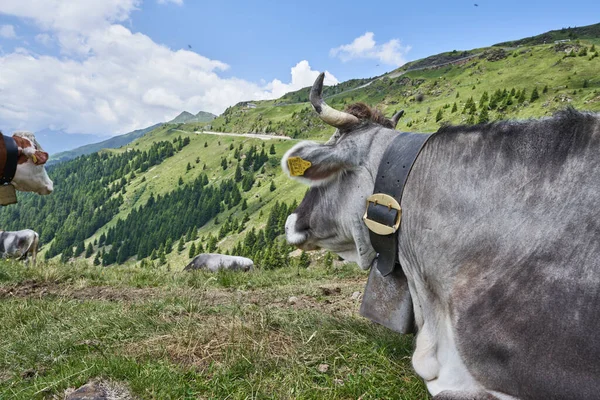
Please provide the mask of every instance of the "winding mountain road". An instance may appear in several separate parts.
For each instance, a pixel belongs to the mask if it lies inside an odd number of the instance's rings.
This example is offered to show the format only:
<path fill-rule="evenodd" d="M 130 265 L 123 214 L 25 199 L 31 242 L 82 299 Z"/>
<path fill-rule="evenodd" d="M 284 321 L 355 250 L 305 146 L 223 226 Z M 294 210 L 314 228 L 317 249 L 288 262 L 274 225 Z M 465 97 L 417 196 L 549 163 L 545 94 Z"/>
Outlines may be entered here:
<path fill-rule="evenodd" d="M 257 138 L 263 140 L 281 139 L 286 140 L 300 140 L 298 139 L 294 139 L 290 137 L 286 136 L 259 134 L 247 133 L 243 134 L 237 133 L 217 132 L 211 131 L 195 131 L 192 133 L 199 134 L 207 134 L 221 136 L 229 136 L 240 137 Z M 185 131 L 177 129 L 176 131 L 186 133 L 190 133 L 189 131 Z"/>

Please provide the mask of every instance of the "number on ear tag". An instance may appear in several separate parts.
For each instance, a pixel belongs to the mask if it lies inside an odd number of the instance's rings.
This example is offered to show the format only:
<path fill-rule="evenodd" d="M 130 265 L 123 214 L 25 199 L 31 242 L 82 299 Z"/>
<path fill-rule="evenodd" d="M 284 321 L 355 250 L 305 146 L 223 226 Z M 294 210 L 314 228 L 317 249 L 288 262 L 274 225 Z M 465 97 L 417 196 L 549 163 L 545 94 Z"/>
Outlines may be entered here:
<path fill-rule="evenodd" d="M 287 161 L 288 166 L 291 176 L 302 176 L 307 169 L 312 165 L 310 161 L 308 161 L 296 156 L 297 157 L 289 157 Z"/>

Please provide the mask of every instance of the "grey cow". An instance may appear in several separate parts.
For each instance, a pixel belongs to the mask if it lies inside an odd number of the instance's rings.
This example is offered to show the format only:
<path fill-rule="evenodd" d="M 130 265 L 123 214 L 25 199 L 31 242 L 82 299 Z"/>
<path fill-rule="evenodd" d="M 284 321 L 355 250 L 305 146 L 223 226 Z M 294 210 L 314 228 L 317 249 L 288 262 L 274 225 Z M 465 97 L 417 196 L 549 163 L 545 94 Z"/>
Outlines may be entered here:
<path fill-rule="evenodd" d="M 253 261 L 249 258 L 211 253 L 204 253 L 195 257 L 184 269 L 185 270 L 203 269 L 215 272 L 221 269 L 241 271 L 248 271 L 252 269 L 254 265 Z"/>
<path fill-rule="evenodd" d="M 28 261 L 30 255 L 31 257 L 31 264 L 35 267 L 39 241 L 39 236 L 35 231 L 28 229 L 24 230 L 14 231 L 0 231 L 0 253 L 3 258 L 16 258 L 16 259 Z"/>
<path fill-rule="evenodd" d="M 401 201 L 402 213 L 397 252 L 403 274 L 407 277 L 417 333 L 412 365 L 436 399 L 599 399 L 600 391 L 600 116 L 568 109 L 547 119 L 442 128 L 429 139 L 412 167 Z M 321 98 L 323 75 L 319 76 L 311 92 L 311 102 L 323 120 L 339 129 L 328 143 L 301 142 L 289 150 L 281 162 L 287 173 L 312 186 L 286 224 L 287 241 L 307 250 L 323 247 L 359 264 L 362 269 L 376 268 L 378 258 L 371 244 L 368 230 L 362 220 L 366 198 L 373 193 L 374 181 L 384 151 L 398 133 L 364 114 L 341 112 L 328 107 Z M 289 157 L 305 162 L 300 172 L 290 173 Z"/>

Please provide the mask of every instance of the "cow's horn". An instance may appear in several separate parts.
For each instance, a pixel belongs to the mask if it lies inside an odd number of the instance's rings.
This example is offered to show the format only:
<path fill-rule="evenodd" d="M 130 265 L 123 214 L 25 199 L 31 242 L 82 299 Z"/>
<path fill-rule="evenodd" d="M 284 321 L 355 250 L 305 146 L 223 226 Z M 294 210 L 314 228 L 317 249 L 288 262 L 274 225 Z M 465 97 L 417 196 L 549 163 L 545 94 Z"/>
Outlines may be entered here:
<path fill-rule="evenodd" d="M 312 105 L 322 120 L 328 124 L 337 128 L 349 128 L 358 123 L 359 123 L 359 119 L 355 116 L 351 114 L 333 109 L 325 103 L 322 97 L 323 83 L 325 74 L 321 73 L 312 86 L 310 94 L 310 100 Z"/>
<path fill-rule="evenodd" d="M 394 128 L 396 127 L 400 119 L 403 115 L 404 114 L 404 110 L 400 110 L 394 114 L 390 120 L 391 120 Z"/>

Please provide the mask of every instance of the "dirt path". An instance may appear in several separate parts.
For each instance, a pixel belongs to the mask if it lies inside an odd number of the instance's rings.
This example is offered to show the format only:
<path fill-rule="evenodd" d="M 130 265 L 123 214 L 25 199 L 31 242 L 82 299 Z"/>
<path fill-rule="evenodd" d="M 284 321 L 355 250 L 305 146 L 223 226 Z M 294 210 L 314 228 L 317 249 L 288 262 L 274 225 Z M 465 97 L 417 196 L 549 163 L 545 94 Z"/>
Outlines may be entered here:
<path fill-rule="evenodd" d="M 26 281 L 8 286 L 0 287 L 0 299 L 19 298 L 48 299 L 55 297 L 66 299 L 120 302 L 142 302 L 156 299 L 185 298 L 192 299 L 205 306 L 218 306 L 234 304 L 244 304 L 270 308 L 315 309 L 326 311 L 331 311 L 353 313 L 357 311 L 362 297 L 355 292 L 362 293 L 365 283 L 359 279 L 351 279 L 329 283 L 317 282 L 296 286 L 288 286 L 251 290 L 244 290 L 213 288 L 141 288 L 102 286 L 90 286 L 78 287 L 62 283 L 48 282 Z"/>

